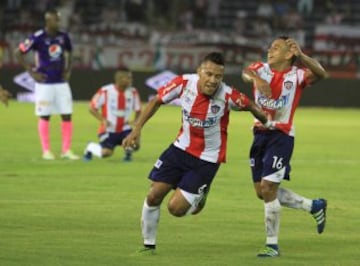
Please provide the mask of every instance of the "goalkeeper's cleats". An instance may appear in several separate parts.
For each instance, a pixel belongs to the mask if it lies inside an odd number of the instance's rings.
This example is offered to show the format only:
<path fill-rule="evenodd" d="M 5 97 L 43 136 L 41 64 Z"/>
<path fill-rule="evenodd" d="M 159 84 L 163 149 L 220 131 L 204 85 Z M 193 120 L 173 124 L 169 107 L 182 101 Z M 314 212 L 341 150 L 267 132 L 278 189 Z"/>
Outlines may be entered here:
<path fill-rule="evenodd" d="M 50 151 L 46 151 L 42 154 L 42 158 L 45 160 L 55 160 L 55 158 L 54 154 Z"/>
<path fill-rule="evenodd" d="M 257 257 L 265 258 L 268 257 L 276 257 L 280 256 L 280 254 L 279 250 L 278 245 L 266 245 L 264 249 L 260 251 L 257 255 Z"/>
<path fill-rule="evenodd" d="M 79 158 L 79 156 L 75 154 L 70 150 L 66 151 L 66 152 L 61 154 L 61 158 L 64 159 L 74 160 L 78 160 Z"/>
<path fill-rule="evenodd" d="M 311 213 L 317 223 L 317 230 L 320 235 L 324 230 L 326 222 L 326 217 L 327 201 L 324 199 L 315 199 L 317 200 L 313 200 L 312 204 Z"/>

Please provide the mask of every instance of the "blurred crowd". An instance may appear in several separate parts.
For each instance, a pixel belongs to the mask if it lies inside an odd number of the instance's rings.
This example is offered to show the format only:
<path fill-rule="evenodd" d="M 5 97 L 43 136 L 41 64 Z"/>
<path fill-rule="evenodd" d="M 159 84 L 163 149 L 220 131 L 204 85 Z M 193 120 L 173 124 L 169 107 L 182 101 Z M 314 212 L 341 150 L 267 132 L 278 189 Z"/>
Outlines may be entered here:
<path fill-rule="evenodd" d="M 273 35 L 288 34 L 294 37 L 304 46 L 309 46 L 311 42 L 311 33 L 314 23 L 339 24 L 344 23 L 355 24 L 360 22 L 357 11 L 352 6 L 356 0 L 326 0 L 322 1 L 306 0 L 260 0 L 248 1 L 226 0 L 109 0 L 39 0 L 35 1 L 27 0 L 3 0 L 0 5 L 0 41 L 22 40 L 26 35 L 43 26 L 43 13 L 50 8 L 57 8 L 61 14 L 61 27 L 65 30 L 70 32 L 75 42 L 85 43 L 96 40 L 98 44 L 110 44 L 118 45 L 127 40 L 150 40 L 155 32 L 192 32 L 196 31 L 225 32 L 234 37 L 236 43 L 242 44 L 249 38 L 261 39 L 265 44 Z"/>

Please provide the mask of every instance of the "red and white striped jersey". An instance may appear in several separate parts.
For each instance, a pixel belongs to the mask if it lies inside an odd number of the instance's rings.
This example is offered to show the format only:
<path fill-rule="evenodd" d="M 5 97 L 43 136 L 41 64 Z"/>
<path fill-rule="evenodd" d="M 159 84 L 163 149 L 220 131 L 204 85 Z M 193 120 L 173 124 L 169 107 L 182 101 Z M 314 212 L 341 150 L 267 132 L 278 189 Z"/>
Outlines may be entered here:
<path fill-rule="evenodd" d="M 304 88 L 309 85 L 309 81 L 305 79 L 305 69 L 294 66 L 287 70 L 282 72 L 279 72 L 271 69 L 267 63 L 257 62 L 249 66 L 249 69 L 257 72 L 260 78 L 268 82 L 271 88 L 272 94 L 271 98 L 269 98 L 260 93 L 256 88 L 253 88 L 254 97 L 255 101 L 270 118 L 276 122 L 276 128 L 291 136 L 295 136 L 295 129 L 293 123 L 293 118 Z M 255 127 L 262 123 L 255 119 Z"/>
<path fill-rule="evenodd" d="M 97 109 L 101 109 L 102 118 L 103 117 L 112 124 L 106 128 L 101 124 L 98 131 L 99 134 L 106 132 L 119 133 L 125 130 L 131 129 L 129 122 L 133 111 L 137 112 L 141 112 L 141 103 L 140 99 L 139 94 L 136 88 L 132 87 L 128 87 L 123 91 L 117 89 L 115 84 L 108 84 L 99 89 L 96 93 L 91 100 L 90 105 L 93 108 Z"/>
<path fill-rule="evenodd" d="M 215 163 L 226 162 L 227 131 L 229 120 L 229 112 L 232 107 L 243 108 L 249 106 L 249 99 L 243 94 L 223 83 L 220 86 L 215 94 L 211 97 L 205 95 L 200 92 L 197 85 L 200 77 L 196 74 L 188 74 L 179 76 L 158 90 L 158 96 L 163 103 L 168 103 L 179 97 L 182 111 L 182 126 L 173 144 L 177 147 L 205 161 Z"/>

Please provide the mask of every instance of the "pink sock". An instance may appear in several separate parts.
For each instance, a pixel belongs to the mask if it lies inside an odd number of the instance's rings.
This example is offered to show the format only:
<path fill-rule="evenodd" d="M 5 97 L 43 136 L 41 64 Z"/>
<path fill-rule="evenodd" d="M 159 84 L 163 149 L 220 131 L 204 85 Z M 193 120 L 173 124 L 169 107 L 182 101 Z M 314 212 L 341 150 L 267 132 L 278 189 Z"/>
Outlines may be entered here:
<path fill-rule="evenodd" d="M 72 132 L 72 122 L 70 121 L 62 121 L 61 125 L 62 135 L 62 153 L 63 153 L 67 152 L 70 148 L 71 144 Z"/>
<path fill-rule="evenodd" d="M 43 152 L 48 151 L 50 150 L 50 146 L 49 129 L 49 121 L 43 119 L 39 119 L 38 122 L 38 130 L 41 144 Z"/>

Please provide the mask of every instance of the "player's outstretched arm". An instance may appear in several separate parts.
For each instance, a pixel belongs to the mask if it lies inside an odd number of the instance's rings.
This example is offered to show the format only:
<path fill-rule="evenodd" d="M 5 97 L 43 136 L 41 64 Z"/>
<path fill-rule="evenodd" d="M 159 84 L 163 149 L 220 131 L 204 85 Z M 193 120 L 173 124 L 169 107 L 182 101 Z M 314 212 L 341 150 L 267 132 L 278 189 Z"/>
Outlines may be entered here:
<path fill-rule="evenodd" d="M 138 144 L 141 133 L 141 129 L 145 124 L 157 111 L 162 104 L 162 103 L 158 97 L 156 96 L 146 105 L 145 109 L 141 113 L 136 122 L 133 128 L 131 133 L 123 140 L 122 145 L 124 149 L 135 148 L 137 142 Z"/>
<path fill-rule="evenodd" d="M 244 69 L 242 72 L 242 78 L 244 81 L 245 82 L 249 83 L 253 83 L 254 87 L 261 93 L 267 97 L 271 97 L 272 94 L 271 91 L 270 85 L 265 80 L 261 79 L 255 71 L 248 69 Z"/>
<path fill-rule="evenodd" d="M 270 121 L 265 113 L 251 100 L 249 100 L 249 103 L 247 107 L 247 110 L 251 112 L 253 116 L 259 120 L 264 126 L 270 125 Z"/>

